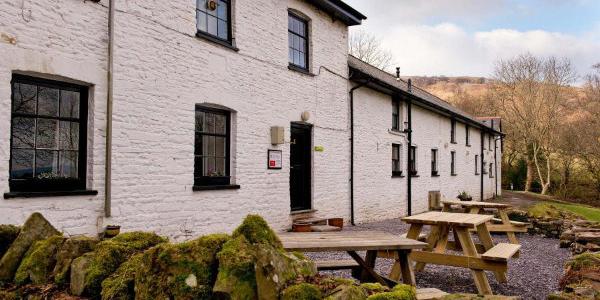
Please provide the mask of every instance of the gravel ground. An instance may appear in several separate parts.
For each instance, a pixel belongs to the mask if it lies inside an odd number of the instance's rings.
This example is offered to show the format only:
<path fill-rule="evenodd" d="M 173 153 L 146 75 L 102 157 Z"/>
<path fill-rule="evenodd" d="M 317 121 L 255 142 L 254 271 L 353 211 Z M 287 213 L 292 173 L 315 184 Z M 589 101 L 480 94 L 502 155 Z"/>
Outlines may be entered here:
<path fill-rule="evenodd" d="M 518 236 L 522 246 L 520 257 L 509 261 L 508 284 L 498 284 L 492 272 L 486 272 L 494 294 L 498 294 L 510 296 L 521 296 L 525 299 L 546 299 L 547 295 L 558 289 L 558 283 L 562 275 L 564 262 L 570 257 L 569 249 L 562 249 L 558 247 L 558 240 L 523 234 Z M 434 265 L 427 265 L 423 272 L 416 273 L 417 287 L 422 288 L 433 287 L 452 293 L 464 292 L 469 293 L 478 293 L 470 273 L 467 269 Z M 344 230 L 355 231 L 376 230 L 399 234 L 406 233 L 409 226 L 398 219 L 394 219 L 380 222 L 363 224 L 357 226 L 344 228 Z M 341 252 L 331 252 L 329 253 L 306 253 L 309 257 L 316 260 L 349 259 L 348 254 Z M 388 259 L 377 259 L 376 270 L 382 274 L 390 274 L 393 261 Z M 350 271 L 327 271 L 323 273 L 332 273 L 337 276 L 350 277 Z M 493 235 L 494 242 L 508 242 L 505 235 Z"/>

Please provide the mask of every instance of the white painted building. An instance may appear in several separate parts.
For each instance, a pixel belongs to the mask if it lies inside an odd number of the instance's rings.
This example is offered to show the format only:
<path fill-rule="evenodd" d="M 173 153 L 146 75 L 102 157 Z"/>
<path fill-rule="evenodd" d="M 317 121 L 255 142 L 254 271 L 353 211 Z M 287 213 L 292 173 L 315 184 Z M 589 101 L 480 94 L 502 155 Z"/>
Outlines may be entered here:
<path fill-rule="evenodd" d="M 211 232 L 230 231 L 249 213 L 260 213 L 277 229 L 285 229 L 299 216 L 335 216 L 358 222 L 407 215 L 407 178 L 392 178 L 392 143 L 402 144 L 401 168 L 407 172 L 406 134 L 391 131 L 392 95 L 400 95 L 401 83 L 388 94 L 373 83 L 354 91 L 354 125 L 351 118 L 349 91 L 367 77 L 356 77 L 359 63 L 347 56 L 348 26 L 358 25 L 365 17 L 339 0 L 286 0 L 116 1 L 111 19 L 109 1 L 58 0 L 49 2 L 13 1 L 0 3 L 0 103 L 0 174 L 0 223 L 21 223 L 34 211 L 42 212 L 53 224 L 69 234 L 95 234 L 111 223 L 121 225 L 124 230 L 150 230 L 179 239 Z M 427 191 L 439 189 L 446 198 L 463 189 L 478 198 L 482 177 L 485 198 L 493 196 L 495 179 L 474 175 L 473 156 L 479 154 L 479 130 L 499 133 L 483 123 L 472 122 L 472 147 L 464 147 L 464 121 L 473 119 L 458 111 L 449 115 L 416 103 L 432 102 L 431 96 L 413 92 L 413 117 L 412 124 L 419 176 L 412 179 L 412 214 L 427 209 Z M 438 148 L 440 177 L 430 178 L 429 152 L 432 147 Z M 448 149 L 456 149 L 457 176 L 448 177 Z M 457 117 L 457 144 L 448 144 L 450 120 Z M 394 77 L 380 72 L 370 75 L 374 81 L 393 81 Z M 283 143 L 272 139 L 271 130 L 283 127 Z M 112 133 L 107 137 L 108 124 L 112 124 Z M 112 65 L 112 81 L 107 77 Z M 408 113 L 403 103 L 402 114 Z"/>

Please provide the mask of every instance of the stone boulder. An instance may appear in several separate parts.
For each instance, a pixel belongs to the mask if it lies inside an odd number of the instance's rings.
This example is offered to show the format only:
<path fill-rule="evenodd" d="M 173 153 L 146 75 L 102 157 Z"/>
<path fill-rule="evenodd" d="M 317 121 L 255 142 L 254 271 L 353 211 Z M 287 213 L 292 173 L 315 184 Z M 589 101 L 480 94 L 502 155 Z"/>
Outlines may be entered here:
<path fill-rule="evenodd" d="M 33 244 L 23 258 L 16 272 L 14 281 L 18 285 L 23 285 L 28 283 L 32 283 L 38 285 L 45 284 L 53 280 L 51 275 L 56 263 L 56 255 L 59 249 L 65 240 L 65 238 L 61 236 L 54 236 L 47 239 L 38 241 Z"/>
<path fill-rule="evenodd" d="M 416 288 L 412 286 L 403 284 L 398 284 L 388 292 L 377 293 L 372 295 L 367 298 L 369 300 L 417 300 L 416 292 Z"/>
<path fill-rule="evenodd" d="M 367 299 L 367 294 L 364 289 L 360 287 L 355 285 L 351 285 L 343 284 L 335 288 L 324 300 L 363 300 Z"/>
<path fill-rule="evenodd" d="M 34 242 L 48 238 L 52 236 L 61 235 L 40 213 L 33 213 L 26 221 L 17 237 L 0 260 L 0 281 L 8 282 L 13 279 L 16 271 L 19 266 L 22 259 Z"/>
<path fill-rule="evenodd" d="M 119 235 L 111 239 L 98 243 L 94 251 L 74 260 L 71 266 L 71 293 L 77 296 L 87 296 L 96 299 L 100 298 L 102 288 L 101 283 L 118 269 L 120 265 L 126 261 L 135 254 L 161 243 L 165 243 L 167 240 L 153 233 L 141 232 L 127 232 Z M 78 280 L 83 277 L 83 281 Z M 78 279 L 74 283 L 73 279 Z"/>
<path fill-rule="evenodd" d="M 452 295 L 447 295 L 439 299 L 442 300 L 520 300 L 521 298 L 522 297 L 514 296 L 490 295 L 485 295 L 465 294 L 450 294 Z"/>
<path fill-rule="evenodd" d="M 103 300 L 131 300 L 135 299 L 135 278 L 136 272 L 141 271 L 140 267 L 142 263 L 143 252 L 134 255 L 119 267 L 116 272 L 102 282 L 102 289 L 101 296 Z"/>
<path fill-rule="evenodd" d="M 306 283 L 301 283 L 299 284 L 293 285 L 285 289 L 282 293 L 281 300 L 319 300 L 323 299 L 320 289 L 316 286 L 312 284 Z"/>
<path fill-rule="evenodd" d="M 136 267 L 129 268 L 125 263 L 114 276 L 103 282 L 103 289 L 102 293 L 103 299 L 133 299 L 121 297 L 114 298 L 106 291 L 113 285 L 122 286 L 120 296 L 125 294 L 123 282 L 131 282 L 131 273 L 134 273 L 135 299 L 211 299 L 213 286 L 216 280 L 219 267 L 217 256 L 230 236 L 223 234 L 214 234 L 201 237 L 194 240 L 178 244 L 162 244 L 145 251 L 140 257 Z M 131 291 L 131 285 L 126 288 Z"/>
<path fill-rule="evenodd" d="M 68 238 L 61 246 L 56 255 L 56 264 L 52 273 L 55 284 L 62 285 L 69 283 L 70 270 L 72 262 L 75 258 L 79 257 L 86 253 L 93 251 L 99 240 L 86 237 L 75 237 L 71 238 Z"/>
<path fill-rule="evenodd" d="M 17 237 L 20 231 L 20 227 L 13 225 L 0 225 L 0 259 L 8 249 L 13 242 Z"/>

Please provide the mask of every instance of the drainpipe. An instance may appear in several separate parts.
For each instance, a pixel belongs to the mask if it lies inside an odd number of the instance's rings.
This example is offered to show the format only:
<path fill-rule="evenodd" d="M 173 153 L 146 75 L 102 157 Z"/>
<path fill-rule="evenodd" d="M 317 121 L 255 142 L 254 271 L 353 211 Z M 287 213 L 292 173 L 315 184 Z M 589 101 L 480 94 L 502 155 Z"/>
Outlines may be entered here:
<path fill-rule="evenodd" d="M 481 154 L 480 171 L 480 201 L 484 201 L 484 172 L 485 168 L 484 163 L 484 141 L 485 131 L 482 129 L 480 133 L 481 140 L 480 147 Z"/>
<path fill-rule="evenodd" d="M 496 138 L 494 138 L 494 169 L 495 187 L 495 196 L 498 196 L 498 180 L 497 163 L 497 143 L 498 139 Z"/>
<path fill-rule="evenodd" d="M 106 138 L 105 145 L 106 143 L 105 162 L 105 194 L 104 209 L 105 217 L 111 217 L 111 191 L 112 169 L 112 124 L 113 102 L 113 72 L 114 40 L 114 24 L 115 4 L 115 0 L 109 0 L 108 31 L 108 60 L 107 83 L 107 96 L 106 119 L 106 129 L 105 134 Z"/>
<path fill-rule="evenodd" d="M 410 160 L 412 141 L 412 99 L 408 96 L 407 103 L 407 114 L 408 128 L 405 130 L 407 134 L 407 141 L 408 145 L 407 150 L 407 156 L 408 160 L 407 169 L 407 212 L 408 216 L 412 216 L 412 175 L 410 171 Z M 408 78 L 408 92 L 412 94 L 412 80 Z M 416 166 L 416 155 L 414 158 Z"/>
<path fill-rule="evenodd" d="M 350 197 L 351 221 L 351 225 L 355 226 L 354 202 L 354 91 L 368 84 L 371 81 L 366 81 L 350 89 L 350 130 L 351 134 L 350 141 Z"/>

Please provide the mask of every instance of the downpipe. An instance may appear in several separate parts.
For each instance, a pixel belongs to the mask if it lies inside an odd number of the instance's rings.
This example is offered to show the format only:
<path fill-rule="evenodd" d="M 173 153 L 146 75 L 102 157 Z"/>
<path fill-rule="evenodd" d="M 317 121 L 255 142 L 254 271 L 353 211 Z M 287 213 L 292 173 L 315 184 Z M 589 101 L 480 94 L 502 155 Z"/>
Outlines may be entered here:
<path fill-rule="evenodd" d="M 109 0 L 109 4 L 108 8 L 109 12 L 108 19 L 108 59 L 107 82 L 107 96 L 106 119 L 105 146 L 106 144 L 105 159 L 105 187 L 104 214 L 106 218 L 111 217 L 112 213 L 111 204 L 112 161 L 112 138 L 113 90 L 114 46 L 114 38 L 115 0 Z"/>

